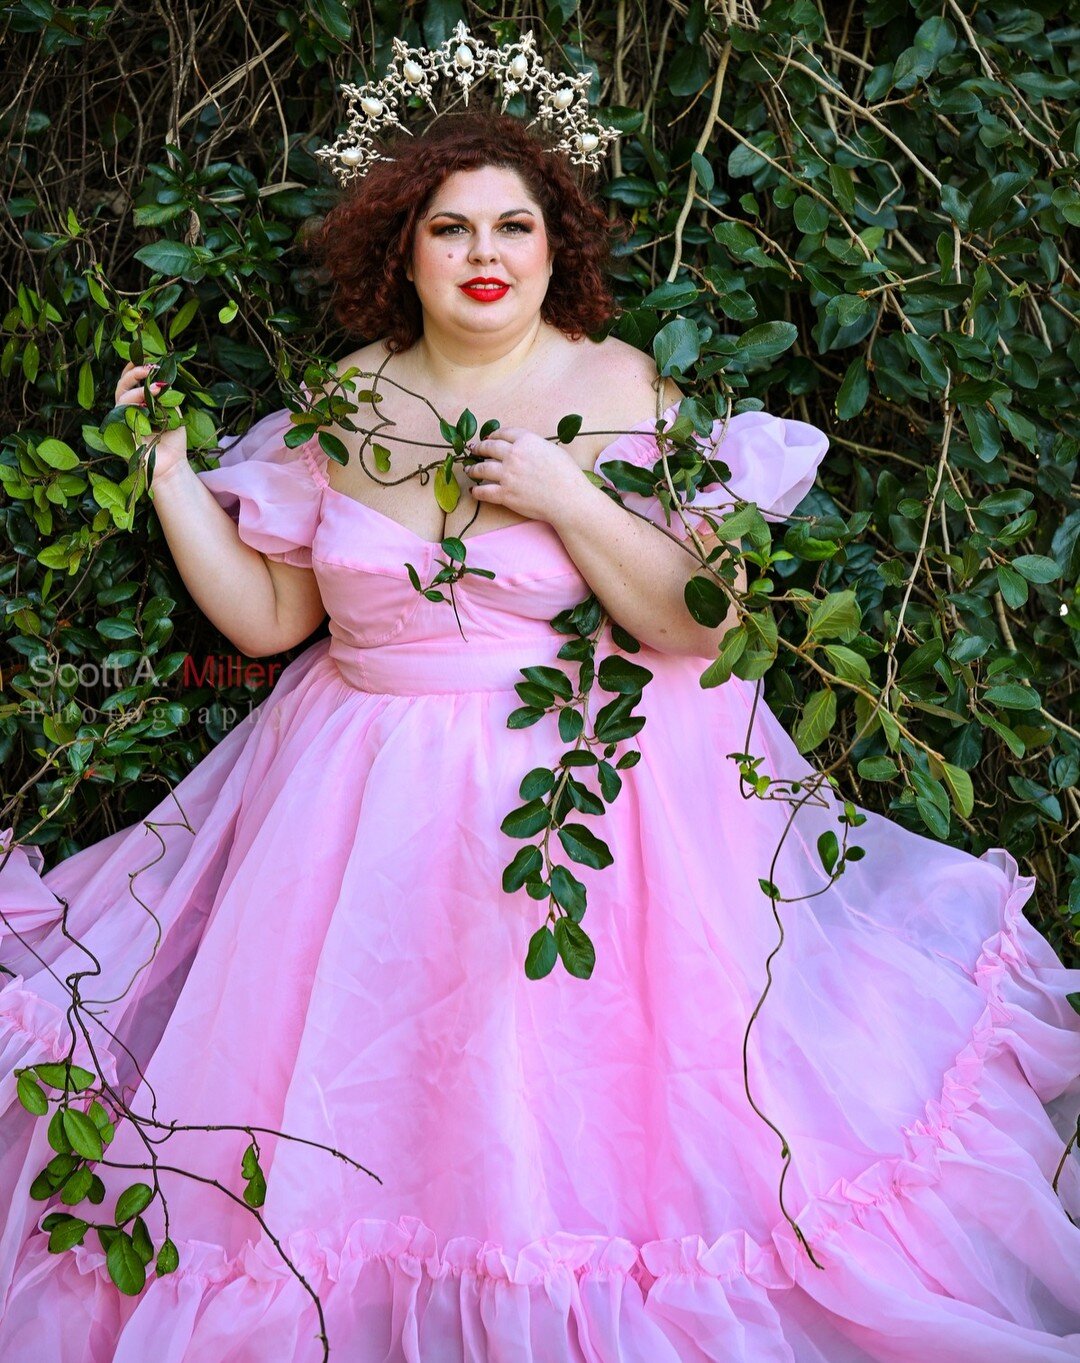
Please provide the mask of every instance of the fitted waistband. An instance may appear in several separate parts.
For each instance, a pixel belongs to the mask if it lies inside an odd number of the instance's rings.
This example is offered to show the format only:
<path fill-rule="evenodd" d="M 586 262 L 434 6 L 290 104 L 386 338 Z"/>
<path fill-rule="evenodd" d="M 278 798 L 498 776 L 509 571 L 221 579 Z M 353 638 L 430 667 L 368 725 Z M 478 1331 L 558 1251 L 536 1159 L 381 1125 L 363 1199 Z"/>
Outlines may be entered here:
<path fill-rule="evenodd" d="M 576 665 L 557 659 L 558 650 L 570 636 L 551 635 L 532 639 L 512 640 L 476 639 L 470 642 L 452 638 L 358 648 L 333 640 L 329 652 L 346 683 L 366 692 L 411 695 L 511 690 L 522 680 L 521 669 L 537 665 L 556 666 L 569 670 L 570 678 L 576 678 Z"/>

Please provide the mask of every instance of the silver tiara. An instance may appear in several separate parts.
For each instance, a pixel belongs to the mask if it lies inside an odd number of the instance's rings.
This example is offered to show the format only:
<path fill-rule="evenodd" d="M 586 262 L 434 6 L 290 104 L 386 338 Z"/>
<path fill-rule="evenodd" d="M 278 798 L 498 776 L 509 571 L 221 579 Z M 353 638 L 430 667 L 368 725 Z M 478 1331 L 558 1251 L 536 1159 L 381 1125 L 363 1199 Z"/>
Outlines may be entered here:
<path fill-rule="evenodd" d="M 502 90 L 501 112 L 518 92 L 534 94 L 539 110 L 527 127 L 539 122 L 546 130 L 553 126 L 562 136 L 554 149 L 566 153 L 572 163 L 597 169 L 608 145 L 620 134 L 589 116 L 588 95 L 591 73 L 556 74 L 548 70 L 535 50 L 534 34 L 526 33 L 519 41 L 494 49 L 474 38 L 460 20 L 451 36 L 438 49 L 411 48 L 395 37 L 392 42 L 393 55 L 385 78 L 359 87 L 344 83 L 340 88 L 349 98 L 349 124 L 334 142 L 319 149 L 314 154 L 331 162 L 336 179 L 343 185 L 366 174 L 374 162 L 394 159 L 379 153 L 372 138 L 388 125 L 409 133 L 400 120 L 402 100 L 419 95 L 434 113 L 439 114 L 431 96 L 436 82 L 444 76 L 459 85 L 466 106 L 471 88 L 490 76 Z"/>

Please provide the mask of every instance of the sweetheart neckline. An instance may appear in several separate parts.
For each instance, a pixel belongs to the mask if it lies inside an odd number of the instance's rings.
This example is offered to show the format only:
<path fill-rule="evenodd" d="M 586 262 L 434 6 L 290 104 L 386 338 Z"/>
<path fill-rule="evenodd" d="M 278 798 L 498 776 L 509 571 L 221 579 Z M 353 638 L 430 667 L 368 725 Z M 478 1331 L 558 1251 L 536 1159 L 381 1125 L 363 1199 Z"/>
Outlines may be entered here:
<path fill-rule="evenodd" d="M 323 491 L 332 493 L 340 500 L 349 502 L 399 530 L 411 539 L 432 549 L 439 548 L 443 540 L 431 541 L 389 515 L 332 486 L 323 472 L 319 470 Z M 497 526 L 464 536 L 443 535 L 443 538 L 458 538 L 464 544 L 506 531 L 539 526 L 556 534 L 549 522 L 533 519 L 525 519 L 505 525 Z M 596 472 L 601 460 L 620 442 L 645 428 L 651 431 L 655 431 L 656 417 L 644 419 L 620 434 L 600 451 L 593 461 L 593 471 Z M 669 406 L 662 415 L 666 416 L 678 403 Z"/>
<path fill-rule="evenodd" d="M 410 538 L 434 550 L 441 546 L 443 540 L 433 541 L 421 535 L 402 523 L 373 507 L 333 487 L 330 483 L 325 482 L 322 491 L 332 493 L 340 501 L 345 501 L 374 516 L 381 521 L 397 529 Z M 555 533 L 549 522 L 533 519 L 524 519 L 520 521 L 494 527 L 464 536 L 447 533 L 443 538 L 457 538 L 466 545 L 476 540 L 505 531 L 540 526 Z"/>

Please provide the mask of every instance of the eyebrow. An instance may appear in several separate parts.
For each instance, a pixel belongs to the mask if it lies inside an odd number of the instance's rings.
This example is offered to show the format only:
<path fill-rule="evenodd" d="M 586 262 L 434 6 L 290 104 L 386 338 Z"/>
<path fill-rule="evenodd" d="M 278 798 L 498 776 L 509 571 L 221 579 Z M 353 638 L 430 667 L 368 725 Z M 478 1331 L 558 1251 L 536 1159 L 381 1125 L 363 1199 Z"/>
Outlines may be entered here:
<path fill-rule="evenodd" d="M 464 215 L 446 210 L 439 210 L 429 216 L 429 220 L 442 216 L 446 216 L 461 222 L 467 222 L 468 218 Z M 516 208 L 502 213 L 495 221 L 525 213 L 530 216 L 534 216 L 531 210 L 524 208 Z"/>

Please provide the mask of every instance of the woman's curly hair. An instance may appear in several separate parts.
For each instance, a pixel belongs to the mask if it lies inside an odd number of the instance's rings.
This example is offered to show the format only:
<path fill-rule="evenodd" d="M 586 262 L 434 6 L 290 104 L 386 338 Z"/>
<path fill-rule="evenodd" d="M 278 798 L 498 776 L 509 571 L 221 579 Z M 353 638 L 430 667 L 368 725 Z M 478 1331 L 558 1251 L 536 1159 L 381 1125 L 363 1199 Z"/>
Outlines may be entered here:
<path fill-rule="evenodd" d="M 541 311 L 542 318 L 574 340 L 600 330 L 617 312 L 607 277 L 613 244 L 630 233 L 626 221 L 610 223 L 602 205 L 575 179 L 570 161 L 518 118 L 490 109 L 473 109 L 439 118 L 419 137 L 399 133 L 387 148 L 391 161 L 378 161 L 304 237 L 304 245 L 316 256 L 332 286 L 332 313 L 347 332 L 366 340 L 383 339 L 392 353 L 409 349 L 423 333 L 420 301 L 405 272 L 411 259 L 416 225 L 444 180 L 454 172 L 504 166 L 517 172 L 541 208 L 549 245 L 554 250 L 553 270 Z"/>

